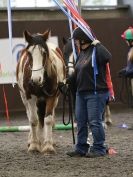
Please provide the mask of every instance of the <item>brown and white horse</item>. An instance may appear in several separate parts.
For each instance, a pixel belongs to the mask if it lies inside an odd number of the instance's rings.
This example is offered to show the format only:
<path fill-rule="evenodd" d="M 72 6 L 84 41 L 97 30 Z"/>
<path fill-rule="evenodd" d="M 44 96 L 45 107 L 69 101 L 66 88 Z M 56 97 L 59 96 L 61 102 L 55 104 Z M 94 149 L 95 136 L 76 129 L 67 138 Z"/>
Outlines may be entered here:
<path fill-rule="evenodd" d="M 67 74 L 70 76 L 74 71 L 74 67 L 75 63 L 73 54 L 72 49 L 72 43 L 70 39 L 67 39 L 63 38 L 63 58 L 65 59 L 65 63 L 67 67 Z M 107 127 L 108 126 L 112 125 L 111 113 L 110 110 L 109 103 L 107 103 L 105 109 L 105 111 L 103 117 L 103 124 L 106 129 Z M 76 96 L 75 93 L 75 88 L 71 86 L 71 88 L 74 99 L 74 101 Z"/>
<path fill-rule="evenodd" d="M 44 154 L 56 153 L 53 144 L 53 140 L 52 129 L 54 125 L 54 113 L 58 102 L 59 94 L 58 83 L 63 82 L 66 76 L 65 71 L 65 64 L 60 49 L 54 45 L 48 42 L 50 31 L 46 31 L 42 34 L 37 33 L 32 35 L 29 31 L 24 31 L 24 37 L 28 44 L 26 48 L 22 52 L 19 61 L 17 65 L 16 74 L 17 81 L 21 97 L 24 105 L 26 109 L 27 116 L 29 120 L 30 127 L 30 131 L 28 139 L 28 151 L 38 151 Z"/>

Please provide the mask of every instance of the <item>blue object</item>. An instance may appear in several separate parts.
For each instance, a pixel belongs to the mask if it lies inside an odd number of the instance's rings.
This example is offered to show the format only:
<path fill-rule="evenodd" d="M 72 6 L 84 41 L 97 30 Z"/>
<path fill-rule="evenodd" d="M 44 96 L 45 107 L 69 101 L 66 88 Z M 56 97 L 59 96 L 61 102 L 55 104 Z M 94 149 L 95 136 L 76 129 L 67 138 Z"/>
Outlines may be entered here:
<path fill-rule="evenodd" d="M 127 129 L 128 127 L 128 125 L 124 123 L 120 125 L 117 127 Z"/>

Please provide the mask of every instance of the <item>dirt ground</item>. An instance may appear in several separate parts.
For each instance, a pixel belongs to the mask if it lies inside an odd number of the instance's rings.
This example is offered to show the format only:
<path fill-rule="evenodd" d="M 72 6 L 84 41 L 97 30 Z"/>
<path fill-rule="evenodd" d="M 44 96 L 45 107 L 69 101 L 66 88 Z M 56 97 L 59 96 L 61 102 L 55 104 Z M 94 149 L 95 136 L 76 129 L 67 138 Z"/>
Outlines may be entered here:
<path fill-rule="evenodd" d="M 83 158 L 71 158 L 66 155 L 66 151 L 72 150 L 73 147 L 72 134 L 71 130 L 54 130 L 54 138 L 56 141 L 56 146 L 57 154 L 49 156 L 43 156 L 42 154 L 36 153 L 32 154 L 27 152 L 27 140 L 28 132 L 8 132 L 0 133 L 0 177 L 62 177 L 133 177 L 133 131 L 126 128 L 120 128 L 119 126 L 124 123 L 130 128 L 133 124 L 133 109 L 129 108 L 124 107 L 117 109 L 112 108 L 112 112 L 113 126 L 106 130 L 106 142 L 109 146 L 114 148 L 118 153 L 114 155 L 106 155 L 108 156 L 93 159 Z M 28 123 L 26 116 L 25 115 L 12 115 L 10 119 L 12 125 L 27 125 Z M 0 120 L 0 126 L 6 125 L 5 119 L 1 115 Z M 57 115 L 59 121 L 61 121 L 61 114 Z M 75 134 L 76 136 L 76 129 Z"/>

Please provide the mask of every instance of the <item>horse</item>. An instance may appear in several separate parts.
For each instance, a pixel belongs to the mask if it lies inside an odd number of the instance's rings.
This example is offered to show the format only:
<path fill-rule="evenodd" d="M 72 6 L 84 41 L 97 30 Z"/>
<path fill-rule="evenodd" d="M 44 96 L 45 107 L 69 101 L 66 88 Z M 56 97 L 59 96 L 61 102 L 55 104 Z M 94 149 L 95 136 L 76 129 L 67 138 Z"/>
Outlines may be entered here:
<path fill-rule="evenodd" d="M 44 154 L 44 155 L 49 154 L 55 154 L 56 152 L 54 145 L 53 138 L 53 131 L 52 131 L 54 124 L 55 112 L 60 94 L 58 86 L 59 83 L 64 81 L 66 77 L 65 65 L 62 53 L 60 49 L 55 45 L 47 41 L 49 40 L 51 30 L 47 30 L 43 33 L 39 33 L 33 34 L 26 30 L 24 32 L 24 37 L 28 45 L 22 50 L 16 69 L 16 77 L 17 83 L 22 100 L 25 107 L 30 126 L 30 130 L 28 138 L 28 152 L 32 152 L 37 151 Z"/>
<path fill-rule="evenodd" d="M 65 65 L 66 63 L 68 77 L 74 72 L 74 68 L 75 62 L 73 54 L 72 45 L 72 43 L 70 39 L 67 39 L 63 37 L 62 42 L 63 40 L 63 57 L 65 60 Z M 111 125 L 112 125 L 111 113 L 109 105 L 109 102 L 107 102 L 103 116 L 103 124 L 105 128 L 106 128 Z M 74 103 L 75 101 L 75 96 L 76 98 L 75 92 L 75 88 L 71 86 L 69 87 L 71 87 Z"/>

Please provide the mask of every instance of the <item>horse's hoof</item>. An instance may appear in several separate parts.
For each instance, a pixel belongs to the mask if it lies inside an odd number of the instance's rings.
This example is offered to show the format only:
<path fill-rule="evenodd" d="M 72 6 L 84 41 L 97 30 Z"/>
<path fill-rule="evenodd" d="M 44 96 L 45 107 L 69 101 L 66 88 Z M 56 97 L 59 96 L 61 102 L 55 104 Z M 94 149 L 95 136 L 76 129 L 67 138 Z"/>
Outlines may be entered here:
<path fill-rule="evenodd" d="M 39 144 L 35 143 L 31 143 L 28 148 L 28 152 L 41 152 L 41 146 Z"/>
<path fill-rule="evenodd" d="M 57 145 L 57 144 L 54 140 L 53 142 L 53 146 L 56 147 Z"/>
<path fill-rule="evenodd" d="M 53 146 L 51 145 L 45 145 L 42 150 L 42 152 L 45 156 L 46 155 L 56 154 L 56 152 Z"/>

